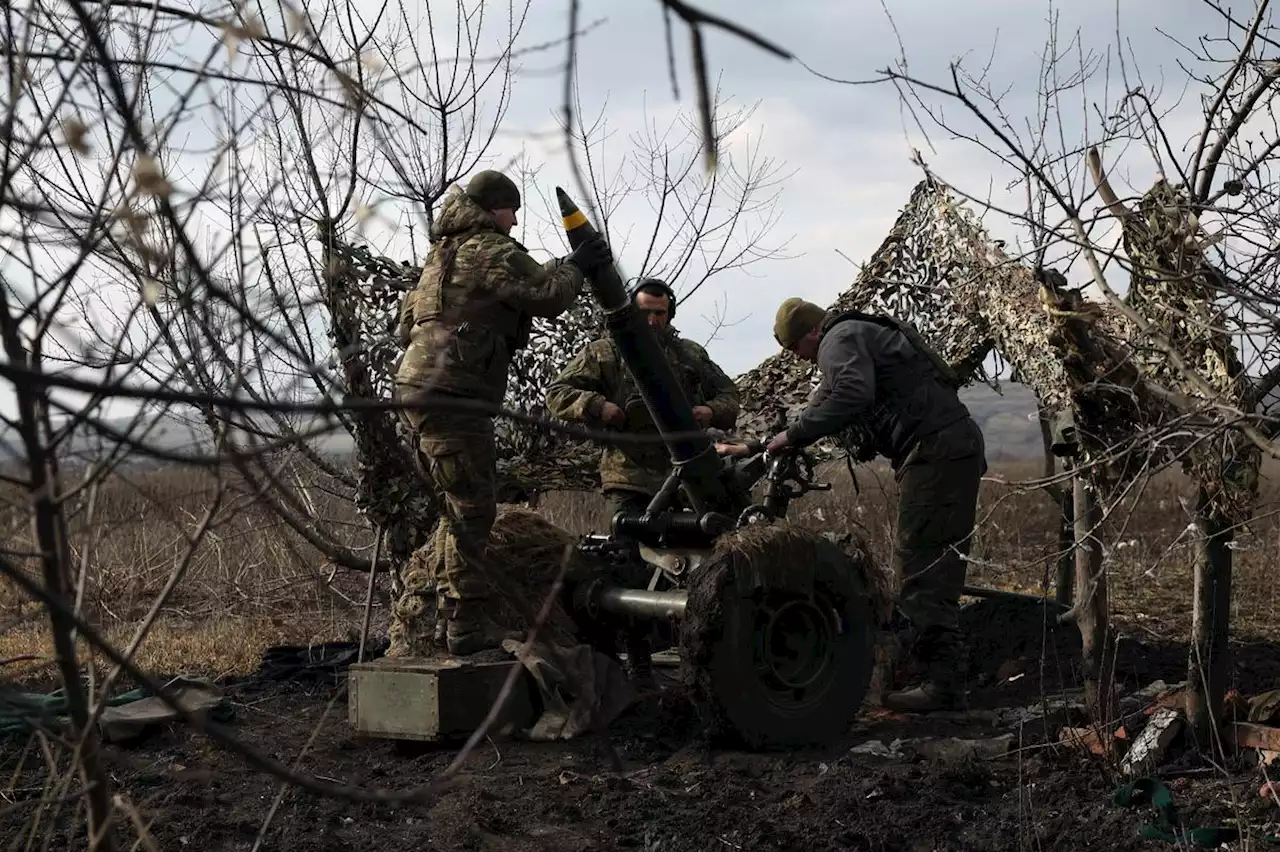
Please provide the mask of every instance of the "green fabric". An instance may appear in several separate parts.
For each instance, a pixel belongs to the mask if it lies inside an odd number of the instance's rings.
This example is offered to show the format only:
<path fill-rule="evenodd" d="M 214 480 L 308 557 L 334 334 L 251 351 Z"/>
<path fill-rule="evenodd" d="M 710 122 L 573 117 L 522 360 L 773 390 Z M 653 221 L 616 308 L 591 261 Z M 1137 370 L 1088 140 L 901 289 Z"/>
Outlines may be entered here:
<path fill-rule="evenodd" d="M 28 733 L 41 728 L 61 727 L 69 722 L 69 709 L 64 689 L 60 688 L 48 694 L 0 692 L 0 738 Z M 106 699 L 106 707 L 116 707 L 128 704 L 150 697 L 150 692 L 140 687 Z M 213 712 L 211 717 L 220 722 L 230 721 L 234 716 L 234 709 L 224 699 Z"/>
<path fill-rule="evenodd" d="M 1182 826 L 1172 794 L 1166 785 L 1155 777 L 1144 777 L 1119 787 L 1113 792 L 1112 803 L 1122 807 L 1135 806 L 1148 803 L 1156 810 L 1157 821 L 1139 827 L 1139 835 L 1145 838 L 1176 843 L 1187 842 L 1197 846 L 1211 848 L 1239 838 L 1240 830 L 1230 827 L 1210 827 L 1187 829 Z M 1259 839 L 1269 843 L 1280 843 L 1280 837 L 1265 835 Z"/>
<path fill-rule="evenodd" d="M 792 297 L 785 300 L 778 309 L 775 316 L 774 331 L 775 340 L 784 348 L 789 349 L 810 332 L 820 327 L 826 315 L 826 311 L 818 305 L 796 297 Z"/>

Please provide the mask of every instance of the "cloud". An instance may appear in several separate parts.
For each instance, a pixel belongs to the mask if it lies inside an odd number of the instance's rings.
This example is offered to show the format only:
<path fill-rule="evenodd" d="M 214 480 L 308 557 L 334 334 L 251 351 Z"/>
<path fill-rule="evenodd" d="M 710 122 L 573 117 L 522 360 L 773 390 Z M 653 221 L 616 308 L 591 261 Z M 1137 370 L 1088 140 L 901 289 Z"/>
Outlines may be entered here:
<path fill-rule="evenodd" d="M 1127 79 L 1121 79 L 1114 0 L 1086 0 L 1061 7 L 1018 0 L 976 0 L 964 4 L 931 0 L 894 5 L 892 22 L 877 4 L 811 0 L 798 15 L 795 4 L 745 4 L 737 0 L 700 0 L 698 8 L 733 19 L 796 52 L 799 61 L 786 62 L 718 29 L 705 30 L 713 80 L 739 103 L 759 102 L 752 117 L 724 143 L 736 158 L 754 148 L 792 174 L 781 187 L 775 235 L 794 257 L 722 273 L 682 307 L 682 327 L 694 339 L 709 336 L 723 317 L 711 350 L 728 372 L 739 374 L 776 350 L 771 335 L 772 313 L 781 299 L 794 294 L 826 304 L 851 282 L 860 263 L 880 244 L 922 173 L 909 157 L 918 148 L 932 169 L 965 191 L 1017 212 L 1024 203 L 1014 170 L 970 140 L 954 138 L 926 122 L 927 139 L 892 85 L 847 86 L 820 79 L 804 67 L 843 78 L 867 78 L 898 60 L 900 38 L 913 75 L 945 85 L 949 63 L 959 57 L 973 75 L 989 67 L 989 82 L 1019 132 L 1036 117 L 1049 14 L 1059 17 L 1058 51 L 1066 72 L 1082 53 L 1100 69 L 1083 93 L 1072 92 L 1064 115 L 1066 146 L 1075 145 L 1138 79 L 1167 109 L 1181 96 L 1182 104 L 1164 123 L 1179 155 L 1201 123 L 1196 91 L 1180 91 L 1186 74 L 1175 63 L 1186 56 L 1172 39 L 1193 43 L 1203 32 L 1221 32 L 1222 20 L 1196 0 L 1131 0 L 1118 13 Z M 601 110 L 615 134 L 606 144 L 606 158 L 615 163 L 646 120 L 662 126 L 694 106 L 686 27 L 673 21 L 680 99 L 671 93 L 660 5 L 617 1 L 583 5 L 582 24 L 607 15 L 607 22 L 581 40 L 578 60 L 583 111 L 591 117 Z M 522 55 L 502 128 L 480 167 L 507 162 L 524 154 L 539 170 L 535 185 L 549 201 L 553 185 L 572 186 L 555 117 L 561 107 L 563 46 Z M 620 250 L 626 269 L 637 269 L 654 215 L 650 198 L 638 192 L 618 208 L 613 233 L 633 236 Z M 1151 155 L 1139 144 L 1106 147 L 1107 169 L 1117 184 L 1141 193 L 1156 174 Z M 529 192 L 524 210 L 530 247 L 552 253 L 563 251 L 554 212 Z M 409 256 L 409 234 L 400 224 L 415 210 L 386 210 L 395 226 L 375 221 L 367 234 L 375 249 L 398 258 Z M 564 35 L 567 19 L 537 2 L 526 19 L 521 46 L 551 42 Z M 952 125 L 998 148 L 998 141 L 955 101 L 929 93 L 923 97 Z M 1028 236 L 1016 223 L 993 212 L 985 219 L 993 235 L 1011 242 Z M 406 23 L 389 16 L 382 27 L 409 28 L 425 23 L 425 0 L 408 4 Z M 201 219 L 202 247 L 217 239 L 221 218 L 214 209 Z M 201 175 L 200 156 L 188 155 L 169 160 L 176 172 Z M 352 7 L 372 22 L 379 3 L 357 0 Z M 504 10 L 486 10 L 486 27 L 505 27 Z M 206 36 L 181 47 L 196 58 L 210 46 Z M 1071 166 L 1077 192 L 1086 184 L 1078 156 Z M 281 191 L 304 194 L 299 171 Z M 483 95 L 482 113 L 493 108 L 498 96 L 495 89 Z M 1107 275 L 1122 292 L 1124 274 L 1113 268 Z M 1087 275 L 1078 261 L 1070 273 L 1080 281 Z"/>

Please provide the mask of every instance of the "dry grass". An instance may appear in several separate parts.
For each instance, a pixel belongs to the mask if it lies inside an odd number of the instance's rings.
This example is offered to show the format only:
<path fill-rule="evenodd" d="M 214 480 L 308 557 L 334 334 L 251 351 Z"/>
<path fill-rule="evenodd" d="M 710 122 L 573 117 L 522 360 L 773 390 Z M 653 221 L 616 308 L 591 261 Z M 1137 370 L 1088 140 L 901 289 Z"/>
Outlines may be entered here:
<path fill-rule="evenodd" d="M 162 673 L 243 674 L 256 668 L 262 651 L 273 644 L 314 642 L 342 638 L 358 626 L 366 576 L 333 569 L 314 549 L 235 481 L 177 469 L 116 475 L 100 487 L 90 514 L 88 492 L 75 500 L 70 519 L 73 554 L 78 571 L 82 564 L 82 613 L 117 643 L 127 644 L 176 570 L 186 561 L 185 573 L 161 610 L 158 622 L 136 655 L 143 666 Z M 4 668 L 5 677 L 38 677 L 51 671 L 46 659 L 53 655 L 47 622 L 17 587 L 0 579 L 0 661 L 22 656 L 40 657 Z M 318 485 L 306 495 L 336 537 L 356 547 L 370 548 L 372 534 L 347 503 Z M 11 552 L 32 552 L 28 516 L 22 492 L 0 491 L 0 524 Z M 190 543 L 217 494 L 221 502 L 202 540 L 193 550 Z M 25 567 L 34 574 L 38 567 L 29 557 Z"/>
<path fill-rule="evenodd" d="M 251 672 L 257 668 L 264 649 L 279 644 L 307 645 L 344 638 L 344 632 L 349 631 L 349 619 L 337 619 L 320 614 L 308 614 L 304 620 L 280 617 L 221 617 L 192 623 L 175 618 L 162 619 L 147 636 L 134 658 L 144 670 L 169 675 L 188 673 L 217 677 Z M 47 623 L 41 621 L 24 625 L 0 635 L 0 659 L 28 656 L 35 658 L 13 666 L 19 679 L 24 674 L 37 674 L 53 660 L 53 649 Z M 106 625 L 106 637 L 118 648 L 129 647 L 137 627 L 123 623 Z M 114 666 L 99 652 L 93 661 L 102 671 Z M 89 646 L 81 640 L 78 650 L 82 660 L 88 660 Z"/>
<path fill-rule="evenodd" d="M 317 642 L 351 637 L 359 626 L 365 576 L 331 569 L 319 555 L 265 509 L 232 487 L 207 537 L 194 552 L 186 575 L 137 655 L 144 668 L 161 673 L 242 674 L 256 669 L 262 651 L 273 644 Z M 219 483 L 205 474 L 158 471 L 113 479 L 100 490 L 92 520 L 82 502 L 73 519 L 72 535 L 77 561 L 85 558 L 83 612 L 115 641 L 125 645 L 187 551 L 187 542 Z M 1123 510 L 1110 516 L 1103 531 L 1117 620 L 1123 628 L 1168 637 L 1186 637 L 1190 623 L 1192 547 L 1186 530 L 1191 519 L 1179 500 L 1187 482 L 1170 472 L 1145 482 Z M 1057 542 L 1056 507 L 1044 493 L 1017 486 L 1039 474 L 1038 464 L 994 464 L 983 489 L 969 579 L 972 584 L 1026 591 L 1052 589 Z M 1233 632 L 1240 637 L 1273 637 L 1280 627 L 1280 602 L 1271 578 L 1280 543 L 1278 469 L 1269 470 L 1256 520 L 1237 535 Z M 793 518 L 804 525 L 842 531 L 853 527 L 866 537 L 875 560 L 887 565 L 893 533 L 894 478 L 884 466 L 860 467 L 856 494 L 842 465 L 826 472 L 834 491 L 809 496 L 793 505 Z M 31 654 L 42 659 L 3 666 L 5 678 L 47 676 L 51 651 L 46 622 L 13 586 L 0 582 L 0 661 Z M 538 511 L 575 534 L 603 529 L 603 502 L 597 494 L 556 493 L 546 496 Z M 319 515 L 351 545 L 368 549 L 373 536 L 348 505 L 317 487 L 310 496 Z M 6 529 L 10 550 L 20 548 L 28 530 L 20 493 L 1 494 L 0 529 Z M 375 630 L 386 624 L 385 590 L 376 602 Z"/>

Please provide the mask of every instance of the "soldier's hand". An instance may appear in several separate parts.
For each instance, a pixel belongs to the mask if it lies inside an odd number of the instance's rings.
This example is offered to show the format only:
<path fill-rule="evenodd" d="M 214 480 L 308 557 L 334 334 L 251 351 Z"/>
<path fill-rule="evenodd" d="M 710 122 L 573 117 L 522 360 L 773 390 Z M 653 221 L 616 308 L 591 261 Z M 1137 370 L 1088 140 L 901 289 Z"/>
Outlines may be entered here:
<path fill-rule="evenodd" d="M 771 439 L 766 448 L 769 453 L 776 453 L 791 446 L 790 439 L 785 430 L 777 434 Z"/>
<path fill-rule="evenodd" d="M 614 262 L 610 247 L 603 237 L 597 234 L 589 238 L 581 245 L 566 257 L 564 261 L 575 264 L 584 274 L 590 274 L 602 266 Z"/>
<path fill-rule="evenodd" d="M 709 425 L 713 416 L 713 412 L 710 407 L 703 405 L 693 406 L 692 413 L 698 425 L 705 427 Z"/>
<path fill-rule="evenodd" d="M 740 458 L 749 455 L 751 450 L 750 446 L 745 443 L 733 443 L 721 442 L 715 444 L 715 448 L 718 455 L 723 456 L 736 457 Z"/>
<path fill-rule="evenodd" d="M 615 426 L 621 426 L 625 423 L 626 419 L 625 411 L 619 406 L 611 402 L 606 401 L 601 408 L 601 418 L 604 423 Z"/>

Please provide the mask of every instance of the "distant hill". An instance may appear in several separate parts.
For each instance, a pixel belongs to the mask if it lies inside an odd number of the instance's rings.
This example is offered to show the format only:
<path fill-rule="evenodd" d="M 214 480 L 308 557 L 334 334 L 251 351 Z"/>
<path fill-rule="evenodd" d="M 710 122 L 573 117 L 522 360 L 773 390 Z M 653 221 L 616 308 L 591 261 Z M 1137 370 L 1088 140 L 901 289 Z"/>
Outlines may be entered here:
<path fill-rule="evenodd" d="M 960 395 L 983 430 L 989 459 L 1039 458 L 1041 447 L 1034 394 L 1024 385 L 1004 384 L 1000 395 L 984 385 L 965 388 Z M 130 418 L 109 419 L 104 425 L 114 432 L 128 435 L 130 439 L 162 452 L 178 454 L 211 453 L 213 449 L 208 432 L 195 421 L 170 415 L 163 415 L 136 425 Z M 95 457 L 115 443 L 112 438 L 81 431 L 62 448 L 61 456 L 68 459 Z M 341 458 L 353 453 L 352 439 L 345 431 L 338 429 L 312 440 L 312 446 L 322 455 Z M 6 430 L 0 434 L 0 459 L 15 459 L 23 455 L 16 433 Z M 130 461 L 139 464 L 165 464 L 161 459 L 148 461 L 139 453 Z"/>
<path fill-rule="evenodd" d="M 983 430 L 988 460 L 1034 459 L 1041 457 L 1043 451 L 1035 395 L 1026 385 L 1002 382 L 1000 395 L 985 385 L 970 386 L 961 391 L 959 395 Z"/>

